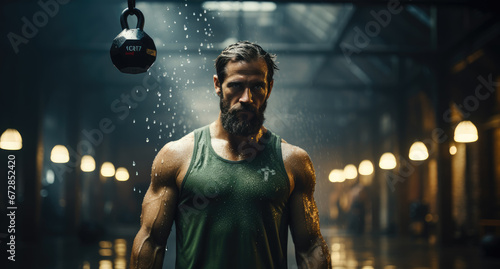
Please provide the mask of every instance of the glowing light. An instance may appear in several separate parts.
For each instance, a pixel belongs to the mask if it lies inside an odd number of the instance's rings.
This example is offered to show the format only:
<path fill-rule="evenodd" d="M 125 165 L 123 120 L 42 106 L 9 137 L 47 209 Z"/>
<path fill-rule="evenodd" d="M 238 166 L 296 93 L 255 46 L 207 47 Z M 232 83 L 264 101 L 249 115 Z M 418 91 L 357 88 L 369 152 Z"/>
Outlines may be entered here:
<path fill-rule="evenodd" d="M 22 138 L 19 132 L 15 129 L 6 129 L 0 137 L 0 148 L 6 150 L 20 150 L 22 147 Z"/>
<path fill-rule="evenodd" d="M 113 263 L 109 260 L 103 260 L 99 261 L 99 269 L 113 269 Z"/>
<path fill-rule="evenodd" d="M 127 269 L 127 259 L 123 257 L 117 257 L 114 261 L 114 269 Z"/>
<path fill-rule="evenodd" d="M 340 169 L 334 169 L 330 172 L 329 177 L 330 182 L 344 182 L 346 178 L 345 179 L 344 171 Z"/>
<path fill-rule="evenodd" d="M 124 239 L 116 239 L 115 241 L 114 248 L 115 252 L 118 257 L 125 257 L 126 255 L 126 240 Z"/>
<path fill-rule="evenodd" d="M 100 248 L 111 248 L 112 246 L 112 242 L 108 241 L 100 241 L 99 244 Z"/>
<path fill-rule="evenodd" d="M 275 10 L 277 6 L 275 3 L 271 2 L 243 1 L 245 2 L 237 1 L 207 1 L 202 4 L 204 9 L 212 11 L 234 11 L 257 12 L 271 12 Z"/>
<path fill-rule="evenodd" d="M 346 179 L 353 179 L 357 177 L 357 175 L 358 175 L 356 166 L 352 164 L 349 164 L 345 166 L 344 170 L 344 174 Z"/>
<path fill-rule="evenodd" d="M 455 155 L 457 152 L 457 147 L 454 145 L 452 145 L 449 149 L 449 151 L 451 155 Z"/>
<path fill-rule="evenodd" d="M 358 170 L 360 175 L 370 175 L 373 173 L 374 169 L 372 162 L 368 160 L 363 160 L 360 164 Z"/>
<path fill-rule="evenodd" d="M 69 160 L 69 153 L 66 147 L 62 145 L 58 145 L 54 146 L 51 152 L 51 156 L 50 158 L 52 162 L 57 163 L 67 163 Z"/>
<path fill-rule="evenodd" d="M 82 157 L 81 162 L 81 170 L 84 172 L 91 172 L 95 170 L 96 166 L 96 165 L 95 161 L 93 157 L 89 155 L 86 155 Z"/>
<path fill-rule="evenodd" d="M 100 249 L 99 252 L 100 255 L 103 256 L 112 256 L 112 254 L 113 254 L 111 249 Z"/>
<path fill-rule="evenodd" d="M 385 152 L 381 157 L 379 162 L 379 166 L 381 169 L 388 170 L 394 169 L 396 166 L 397 165 L 395 157 L 392 153 L 388 152 Z"/>
<path fill-rule="evenodd" d="M 114 165 L 110 162 L 104 162 L 101 167 L 101 169 L 100 171 L 102 176 L 105 177 L 113 177 L 115 174 L 115 169 Z"/>
<path fill-rule="evenodd" d="M 48 169 L 46 173 L 46 181 L 48 185 L 49 183 L 49 185 L 54 183 L 55 179 L 55 174 L 53 170 L 49 169 Z"/>
<path fill-rule="evenodd" d="M 129 174 L 127 169 L 123 167 L 118 167 L 116 171 L 115 178 L 119 181 L 127 181 L 129 178 Z"/>
<path fill-rule="evenodd" d="M 457 142 L 465 143 L 469 143 L 474 142 L 478 140 L 478 132 L 476 126 L 470 121 L 463 121 L 459 123 L 455 129 L 454 136 L 454 140 Z"/>
<path fill-rule="evenodd" d="M 423 142 L 417 141 L 415 142 L 414 142 L 410 148 L 409 152 L 409 156 L 410 160 L 418 161 L 422 161 L 427 159 L 429 156 L 427 148 Z"/>

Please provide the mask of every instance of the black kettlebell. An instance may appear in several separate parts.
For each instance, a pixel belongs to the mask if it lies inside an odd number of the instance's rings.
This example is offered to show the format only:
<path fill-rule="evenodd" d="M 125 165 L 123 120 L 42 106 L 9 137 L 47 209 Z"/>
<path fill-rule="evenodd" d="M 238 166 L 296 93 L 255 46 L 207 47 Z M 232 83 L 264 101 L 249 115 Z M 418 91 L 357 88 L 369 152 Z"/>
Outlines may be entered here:
<path fill-rule="evenodd" d="M 136 8 L 126 8 L 122 13 L 120 18 L 121 26 L 123 30 L 113 41 L 110 51 L 111 58 L 113 63 L 121 72 L 125 73 L 136 74 L 146 72 L 155 61 L 157 52 L 154 42 L 150 36 L 143 31 L 144 23 L 144 16 L 140 10 Z M 129 15 L 133 15 L 137 16 L 137 25 L 136 29 L 129 29 L 127 18 Z"/>

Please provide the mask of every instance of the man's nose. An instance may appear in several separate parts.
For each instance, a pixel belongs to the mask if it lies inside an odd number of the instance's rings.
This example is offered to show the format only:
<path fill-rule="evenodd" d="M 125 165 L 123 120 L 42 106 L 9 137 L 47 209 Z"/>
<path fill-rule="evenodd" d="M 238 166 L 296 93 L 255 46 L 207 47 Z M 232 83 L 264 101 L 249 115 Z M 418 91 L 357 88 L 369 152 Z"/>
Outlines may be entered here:
<path fill-rule="evenodd" d="M 242 95 L 239 100 L 239 102 L 246 103 L 250 103 L 254 102 L 252 100 L 252 95 L 250 90 L 247 86 L 244 91 Z"/>

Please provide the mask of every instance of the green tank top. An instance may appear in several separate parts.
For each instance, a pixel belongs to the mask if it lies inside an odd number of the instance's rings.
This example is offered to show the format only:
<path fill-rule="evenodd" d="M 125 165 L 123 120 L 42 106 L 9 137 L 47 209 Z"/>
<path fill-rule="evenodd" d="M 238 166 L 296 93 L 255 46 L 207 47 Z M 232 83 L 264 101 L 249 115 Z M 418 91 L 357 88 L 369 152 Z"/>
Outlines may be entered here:
<path fill-rule="evenodd" d="M 209 125 L 194 131 L 194 149 L 190 165 L 181 187 L 175 220 L 176 226 L 176 268 L 182 269 L 197 268 L 219 269 L 228 268 L 287 268 L 288 209 L 289 181 L 281 155 L 281 138 L 269 131 L 263 136 L 258 144 L 254 144 L 252 148 L 242 147 L 242 151 L 252 157 L 246 160 L 230 161 L 221 157 L 212 149 Z"/>

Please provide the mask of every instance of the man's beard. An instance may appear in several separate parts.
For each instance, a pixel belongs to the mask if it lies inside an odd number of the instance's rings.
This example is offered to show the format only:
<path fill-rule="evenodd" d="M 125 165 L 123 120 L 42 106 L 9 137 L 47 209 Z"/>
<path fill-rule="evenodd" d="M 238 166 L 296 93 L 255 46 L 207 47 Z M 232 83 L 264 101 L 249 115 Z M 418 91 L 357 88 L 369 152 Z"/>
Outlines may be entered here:
<path fill-rule="evenodd" d="M 220 96 L 220 101 L 221 119 L 223 128 L 229 133 L 233 135 L 242 136 L 248 136 L 252 135 L 257 134 L 265 121 L 264 114 L 267 104 L 267 99 L 258 110 L 251 105 L 244 103 L 239 103 L 241 107 L 234 109 L 230 109 L 230 104 L 224 99 L 222 93 Z M 241 120 L 238 114 L 239 111 L 251 112 L 253 115 L 249 121 L 245 116 Z"/>

